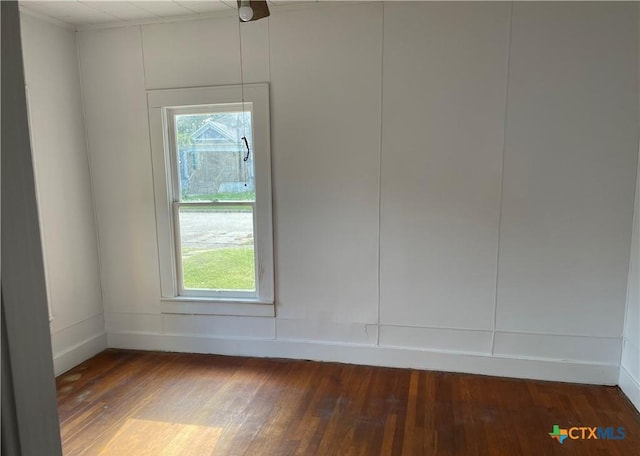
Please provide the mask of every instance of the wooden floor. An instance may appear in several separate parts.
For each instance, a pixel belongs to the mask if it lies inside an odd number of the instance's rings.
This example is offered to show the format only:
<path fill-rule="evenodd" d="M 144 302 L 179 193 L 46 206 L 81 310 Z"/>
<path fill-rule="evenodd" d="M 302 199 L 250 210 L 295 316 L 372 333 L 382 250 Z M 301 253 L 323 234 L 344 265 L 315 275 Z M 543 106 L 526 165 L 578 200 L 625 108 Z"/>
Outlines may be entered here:
<path fill-rule="evenodd" d="M 470 375 L 313 362 L 113 350 L 108 350 L 57 378 L 58 404 L 65 455 L 295 455 L 588 455 L 640 455 L 640 416 L 617 388 L 508 379 Z M 562 445 L 548 435 L 556 423 L 562 428 L 586 426 L 625 427 L 625 440 L 565 440 Z"/>

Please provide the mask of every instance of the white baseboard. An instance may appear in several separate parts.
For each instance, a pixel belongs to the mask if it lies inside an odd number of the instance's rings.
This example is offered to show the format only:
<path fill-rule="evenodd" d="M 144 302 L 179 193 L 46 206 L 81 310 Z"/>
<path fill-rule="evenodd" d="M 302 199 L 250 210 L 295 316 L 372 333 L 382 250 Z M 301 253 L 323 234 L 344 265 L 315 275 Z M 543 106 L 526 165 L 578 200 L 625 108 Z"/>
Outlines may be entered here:
<path fill-rule="evenodd" d="M 637 380 L 633 378 L 623 365 L 620 370 L 620 375 L 618 384 L 620 388 L 634 406 L 640 413 L 640 385 Z"/>
<path fill-rule="evenodd" d="M 55 375 L 57 376 L 65 372 L 106 349 L 108 345 L 107 336 L 106 332 L 88 339 L 73 347 L 63 352 L 58 354 L 53 358 Z"/>
<path fill-rule="evenodd" d="M 54 372 L 56 376 L 65 372 L 107 348 L 107 336 L 102 315 L 100 314 L 74 324 L 53 334 L 52 335 L 52 341 Z"/>
<path fill-rule="evenodd" d="M 403 347 L 386 347 L 382 346 L 251 338 L 217 338 L 194 335 L 164 334 L 136 332 L 108 332 L 108 346 L 112 348 L 168 351 L 173 352 L 204 353 L 227 355 L 303 359 L 380 366 L 423 369 L 508 377 L 592 384 L 615 385 L 619 383 L 620 367 L 614 364 L 500 356 L 420 349 Z"/>

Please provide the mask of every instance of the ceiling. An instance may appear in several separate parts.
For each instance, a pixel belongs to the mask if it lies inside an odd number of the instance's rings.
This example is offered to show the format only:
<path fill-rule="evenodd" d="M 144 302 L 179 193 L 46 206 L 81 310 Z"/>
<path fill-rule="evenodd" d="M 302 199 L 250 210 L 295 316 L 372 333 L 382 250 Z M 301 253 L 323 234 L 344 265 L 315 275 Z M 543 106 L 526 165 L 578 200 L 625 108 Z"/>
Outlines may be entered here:
<path fill-rule="evenodd" d="M 185 16 L 194 17 L 219 13 L 231 12 L 237 9 L 237 4 L 235 0 L 188 0 L 172 1 L 168 0 L 160 1 L 122 1 L 72 0 L 45 1 L 33 0 L 21 0 L 20 5 L 23 10 L 52 18 L 70 25 L 75 26 L 115 22 L 159 20 L 166 18 Z M 274 0 L 269 0 L 270 8 L 276 4 L 291 3 Z"/>

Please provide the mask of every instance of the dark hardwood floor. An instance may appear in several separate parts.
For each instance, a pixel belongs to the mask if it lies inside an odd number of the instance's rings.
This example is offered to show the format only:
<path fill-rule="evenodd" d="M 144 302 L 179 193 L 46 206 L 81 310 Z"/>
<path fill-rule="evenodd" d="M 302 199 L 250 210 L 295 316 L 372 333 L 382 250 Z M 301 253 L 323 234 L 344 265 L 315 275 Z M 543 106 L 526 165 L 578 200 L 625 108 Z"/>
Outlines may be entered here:
<path fill-rule="evenodd" d="M 113 350 L 107 350 L 56 379 L 64 455 L 353 455 L 634 455 L 640 455 L 640 417 L 618 388 L 510 379 L 472 375 L 315 362 Z M 602 426 L 624 427 L 626 438 L 619 440 L 565 440 L 563 445 L 549 436 L 555 423 L 561 428 Z"/>

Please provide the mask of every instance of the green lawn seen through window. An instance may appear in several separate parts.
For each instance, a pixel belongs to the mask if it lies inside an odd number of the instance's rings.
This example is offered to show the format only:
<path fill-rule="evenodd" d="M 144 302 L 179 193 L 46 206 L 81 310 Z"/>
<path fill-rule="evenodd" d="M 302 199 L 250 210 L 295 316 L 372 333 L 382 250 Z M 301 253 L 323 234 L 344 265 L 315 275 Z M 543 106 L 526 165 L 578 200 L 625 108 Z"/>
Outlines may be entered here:
<path fill-rule="evenodd" d="M 253 246 L 249 247 L 223 248 L 207 250 L 187 249 L 183 250 L 183 283 L 185 289 L 235 290 L 250 291 L 255 291 L 254 252 Z"/>

